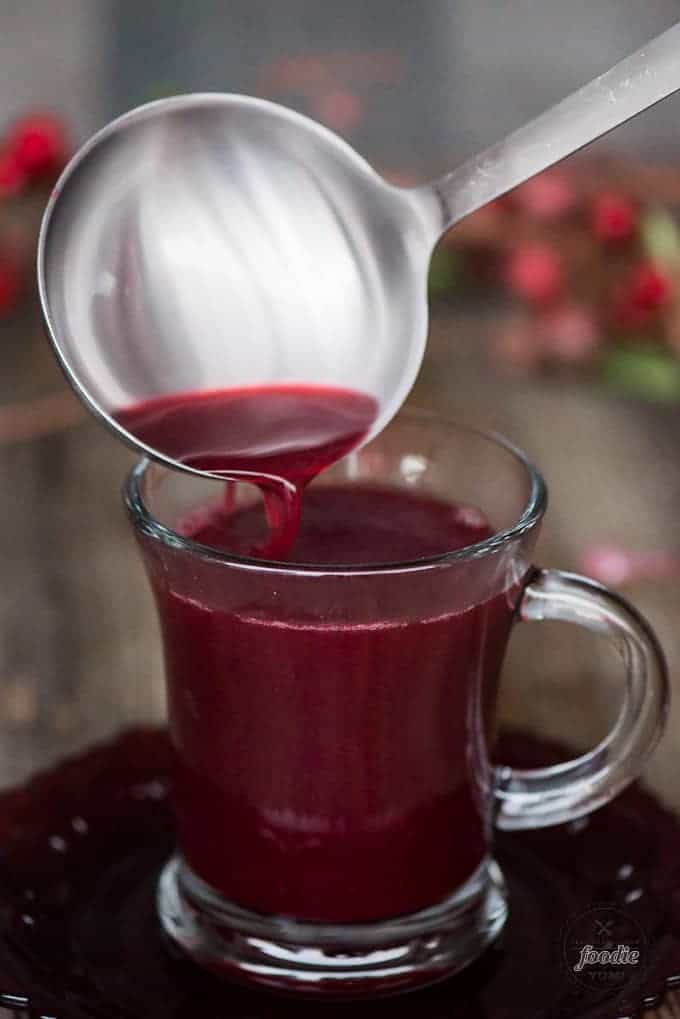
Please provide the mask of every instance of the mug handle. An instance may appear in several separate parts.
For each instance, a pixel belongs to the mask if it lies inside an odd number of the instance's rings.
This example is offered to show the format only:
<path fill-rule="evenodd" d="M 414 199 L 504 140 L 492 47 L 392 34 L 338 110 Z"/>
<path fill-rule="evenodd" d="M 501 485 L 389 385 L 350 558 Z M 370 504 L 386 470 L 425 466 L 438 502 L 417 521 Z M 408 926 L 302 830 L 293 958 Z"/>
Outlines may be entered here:
<path fill-rule="evenodd" d="M 533 829 L 577 819 L 606 804 L 638 776 L 662 732 L 668 708 L 669 692 L 667 665 L 657 639 L 649 625 L 627 601 L 591 579 L 562 571 L 536 569 L 525 587 L 517 610 L 520 621 L 558 620 L 577 624 L 590 631 L 608 636 L 621 655 L 625 682 L 623 702 L 617 719 L 608 735 L 590 752 L 559 765 L 527 770 L 500 766 L 495 769 L 496 827 L 505 830 Z"/>

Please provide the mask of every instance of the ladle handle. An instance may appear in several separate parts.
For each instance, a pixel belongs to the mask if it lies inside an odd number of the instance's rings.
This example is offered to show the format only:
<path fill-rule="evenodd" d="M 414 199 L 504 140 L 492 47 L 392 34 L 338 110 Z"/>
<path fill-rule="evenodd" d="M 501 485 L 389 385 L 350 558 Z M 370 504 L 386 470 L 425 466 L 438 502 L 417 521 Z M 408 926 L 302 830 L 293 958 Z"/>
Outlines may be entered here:
<path fill-rule="evenodd" d="M 680 89 L 680 21 L 672 27 L 595 79 L 485 151 L 477 155 L 450 173 L 418 190 L 435 195 L 438 201 L 439 231 L 443 232 L 462 218 L 625 122 Z"/>

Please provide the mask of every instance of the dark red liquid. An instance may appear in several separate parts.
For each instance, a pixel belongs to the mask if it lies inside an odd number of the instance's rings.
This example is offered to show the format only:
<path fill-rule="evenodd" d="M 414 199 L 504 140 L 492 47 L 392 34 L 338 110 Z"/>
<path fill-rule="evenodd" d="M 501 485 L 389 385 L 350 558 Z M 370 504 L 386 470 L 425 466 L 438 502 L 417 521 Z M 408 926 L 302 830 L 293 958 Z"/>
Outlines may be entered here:
<path fill-rule="evenodd" d="M 270 531 L 261 544 L 246 551 L 270 558 L 285 558 L 295 538 L 299 519 L 301 490 L 313 477 L 345 455 L 365 438 L 376 417 L 377 403 L 371 396 L 346 389 L 289 384 L 285 385 L 171 394 L 145 401 L 119 411 L 114 415 L 121 425 L 153 449 L 197 469 L 225 474 L 246 471 L 259 475 L 273 475 L 290 483 L 288 487 L 261 480 Z"/>
<path fill-rule="evenodd" d="M 173 458 L 199 469 L 216 472 L 245 471 L 276 475 L 301 485 L 347 453 L 362 440 L 375 420 L 377 405 L 372 397 L 348 389 L 292 385 L 283 385 L 172 394 L 139 403 L 118 412 L 115 417 L 124 427 L 146 443 Z"/>
<path fill-rule="evenodd" d="M 434 576 L 424 587 L 402 577 L 382 578 L 386 600 L 401 582 L 403 608 L 397 618 L 363 581 L 354 590 L 308 586 L 308 609 L 294 607 L 286 592 L 261 604 L 245 593 L 243 577 L 229 577 L 229 570 L 197 561 L 191 597 L 176 592 L 165 570 L 151 569 L 164 633 L 171 729 L 177 756 L 176 806 L 180 847 L 190 865 L 204 880 L 230 900 L 253 910 L 318 921 L 358 922 L 410 913 L 445 899 L 470 876 L 488 851 L 484 762 L 476 751 L 491 735 L 496 682 L 513 614 L 509 591 L 466 608 L 432 613 Z M 395 489 L 321 486 L 307 490 L 294 558 L 308 562 L 363 563 L 402 560 L 459 548 L 482 540 L 491 532 L 481 513 Z M 219 505 L 184 520 L 181 530 L 195 540 L 229 549 L 257 540 L 263 525 L 257 506 L 232 512 Z M 342 621 L 343 596 L 356 611 L 356 621 Z M 333 613 L 318 619 L 320 597 L 333 607 Z M 219 599 L 233 596 L 234 609 L 223 607 Z"/>

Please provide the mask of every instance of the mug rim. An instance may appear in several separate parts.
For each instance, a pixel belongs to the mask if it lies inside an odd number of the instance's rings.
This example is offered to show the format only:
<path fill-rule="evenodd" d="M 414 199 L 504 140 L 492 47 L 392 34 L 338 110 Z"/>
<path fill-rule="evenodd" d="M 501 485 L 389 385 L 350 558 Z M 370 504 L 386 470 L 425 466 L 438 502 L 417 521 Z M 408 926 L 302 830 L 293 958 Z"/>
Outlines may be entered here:
<path fill-rule="evenodd" d="M 483 541 L 458 549 L 421 557 L 392 562 L 368 564 L 317 564 L 280 561 L 245 556 L 212 547 L 185 537 L 159 521 L 146 505 L 141 490 L 141 482 L 156 460 L 148 456 L 142 457 L 128 474 L 123 489 L 123 501 L 136 529 L 171 548 L 184 551 L 237 569 L 282 575 L 354 576 L 412 572 L 435 569 L 447 564 L 477 559 L 496 553 L 529 532 L 541 519 L 547 506 L 547 486 L 538 469 L 520 448 L 496 430 L 484 430 L 429 411 L 407 409 L 394 418 L 394 423 L 432 424 L 483 438 L 508 452 L 524 470 L 530 482 L 529 495 L 523 510 L 515 523 L 498 531 Z M 163 470 L 171 471 L 167 464 L 158 462 Z M 369 448 L 379 435 L 366 444 Z"/>

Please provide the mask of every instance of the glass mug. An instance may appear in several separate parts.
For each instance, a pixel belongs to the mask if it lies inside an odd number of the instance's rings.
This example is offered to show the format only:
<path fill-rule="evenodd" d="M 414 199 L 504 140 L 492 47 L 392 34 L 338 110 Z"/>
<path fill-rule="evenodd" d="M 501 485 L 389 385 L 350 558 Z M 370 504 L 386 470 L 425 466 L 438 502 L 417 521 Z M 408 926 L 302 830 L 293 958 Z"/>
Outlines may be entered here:
<path fill-rule="evenodd" d="M 172 941 L 205 968 L 243 981 L 306 994 L 358 995 L 406 989 L 441 979 L 469 964 L 498 936 L 506 920 L 507 904 L 502 875 L 491 854 L 493 828 L 528 829 L 579 818 L 610 800 L 637 775 L 661 732 L 667 704 L 667 677 L 663 656 L 649 626 L 623 599 L 585 578 L 529 565 L 547 500 L 544 481 L 523 455 L 504 440 L 426 416 L 401 414 L 380 436 L 317 479 L 316 485 L 378 483 L 481 508 L 494 529 L 493 536 L 474 546 L 418 560 L 375 566 L 300 566 L 238 557 L 182 538 L 173 527 L 214 496 L 216 483 L 142 462 L 129 475 L 125 496 L 158 608 L 165 654 L 170 730 L 176 762 L 173 792 L 179 853 L 162 870 L 157 898 L 161 925 Z M 514 621 L 563 620 L 609 636 L 622 654 L 623 700 L 618 719 L 607 737 L 591 752 L 558 766 L 520 771 L 490 764 L 498 677 Z M 253 486 L 239 483 L 229 490 L 234 507 L 253 502 Z"/>

